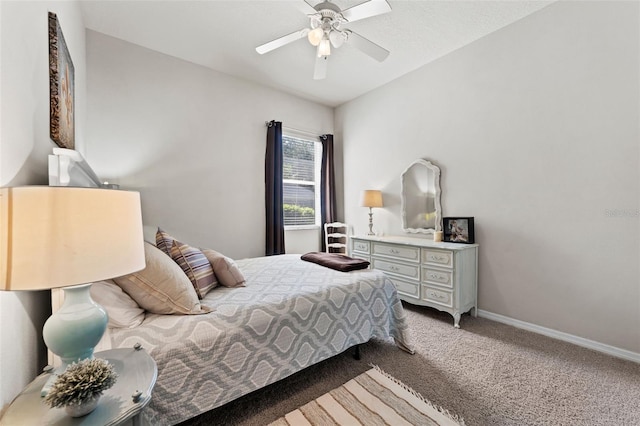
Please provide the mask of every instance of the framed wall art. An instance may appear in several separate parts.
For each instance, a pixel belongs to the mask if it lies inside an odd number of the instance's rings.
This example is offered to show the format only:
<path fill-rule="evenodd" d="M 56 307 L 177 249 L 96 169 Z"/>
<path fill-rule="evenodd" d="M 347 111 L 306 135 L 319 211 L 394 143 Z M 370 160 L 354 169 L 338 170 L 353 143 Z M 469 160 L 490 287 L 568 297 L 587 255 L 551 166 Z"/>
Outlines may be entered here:
<path fill-rule="evenodd" d="M 48 17 L 49 51 L 50 104 L 50 137 L 57 145 L 63 148 L 74 149 L 75 143 L 74 67 L 59 23 L 55 13 L 49 12 Z"/>
<path fill-rule="evenodd" d="M 474 217 L 445 217 L 443 220 L 444 242 L 448 242 L 472 244 L 475 242 L 474 235 Z"/>

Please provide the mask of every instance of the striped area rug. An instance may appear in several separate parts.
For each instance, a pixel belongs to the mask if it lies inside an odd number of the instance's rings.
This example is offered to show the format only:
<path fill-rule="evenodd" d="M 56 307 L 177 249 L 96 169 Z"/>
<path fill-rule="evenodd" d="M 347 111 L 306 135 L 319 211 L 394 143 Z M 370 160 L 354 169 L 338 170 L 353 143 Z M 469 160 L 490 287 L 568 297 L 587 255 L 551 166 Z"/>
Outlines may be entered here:
<path fill-rule="evenodd" d="M 373 368 L 335 389 L 276 420 L 269 426 L 283 426 L 376 425 L 411 425 L 430 426 L 434 425 L 451 426 L 464 426 L 464 420 L 429 402 L 418 393 L 383 371 L 374 365 Z"/>

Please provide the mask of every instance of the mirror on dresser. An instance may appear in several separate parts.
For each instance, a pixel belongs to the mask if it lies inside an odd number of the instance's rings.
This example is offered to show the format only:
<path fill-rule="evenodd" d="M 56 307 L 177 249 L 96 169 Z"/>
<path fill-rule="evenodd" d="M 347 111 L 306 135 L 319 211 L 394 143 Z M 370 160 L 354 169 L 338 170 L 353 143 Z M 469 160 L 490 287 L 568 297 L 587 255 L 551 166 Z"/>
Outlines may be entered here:
<path fill-rule="evenodd" d="M 442 218 L 440 176 L 440 168 L 428 160 L 418 159 L 411 164 L 401 175 L 401 207 L 403 231 L 409 233 L 419 233 L 432 234 L 436 231 L 442 230 Z"/>

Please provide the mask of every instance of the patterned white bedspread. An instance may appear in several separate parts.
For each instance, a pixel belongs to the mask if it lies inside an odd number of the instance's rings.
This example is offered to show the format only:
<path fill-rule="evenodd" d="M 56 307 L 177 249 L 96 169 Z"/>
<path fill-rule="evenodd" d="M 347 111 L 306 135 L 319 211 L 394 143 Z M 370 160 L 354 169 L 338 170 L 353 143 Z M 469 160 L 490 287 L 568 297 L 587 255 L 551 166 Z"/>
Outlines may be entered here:
<path fill-rule="evenodd" d="M 276 256 L 238 260 L 237 264 L 247 279 L 247 286 L 238 288 L 217 287 L 206 296 L 203 303 L 217 310 L 205 315 L 160 315 L 148 314 L 143 324 L 133 329 L 113 329 L 111 335 L 113 347 L 130 347 L 139 341 L 158 364 L 158 378 L 150 404 L 145 410 L 146 419 L 153 425 L 175 424 L 219 406 L 290 375 L 309 366 L 338 354 L 355 345 L 367 342 L 371 338 L 394 339 L 401 348 L 412 352 L 405 315 L 394 285 L 379 271 L 367 270 L 344 273 L 301 260 L 299 255 Z"/>

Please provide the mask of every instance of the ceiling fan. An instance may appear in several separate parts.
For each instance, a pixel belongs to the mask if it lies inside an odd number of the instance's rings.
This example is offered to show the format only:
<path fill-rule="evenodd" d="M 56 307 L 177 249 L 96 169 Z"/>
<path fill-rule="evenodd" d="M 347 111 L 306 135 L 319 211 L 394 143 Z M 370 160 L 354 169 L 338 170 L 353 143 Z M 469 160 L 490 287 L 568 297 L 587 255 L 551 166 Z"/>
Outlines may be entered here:
<path fill-rule="evenodd" d="M 310 26 L 276 39 L 257 47 L 256 51 L 260 54 L 264 54 L 278 48 L 300 39 L 306 36 L 309 42 L 317 48 L 314 75 L 314 79 L 319 80 L 326 78 L 328 57 L 331 53 L 331 46 L 338 48 L 346 42 L 357 48 L 366 54 L 380 62 L 384 61 L 391 52 L 356 33 L 343 27 L 344 24 L 386 13 L 392 10 L 386 0 L 370 0 L 352 7 L 342 10 L 335 4 L 329 0 L 325 0 L 313 6 L 305 0 L 303 3 L 310 20 Z"/>

